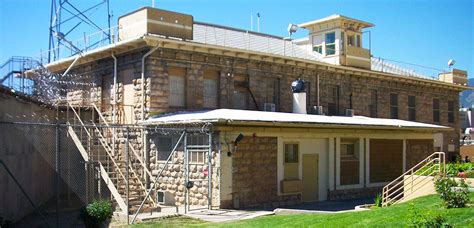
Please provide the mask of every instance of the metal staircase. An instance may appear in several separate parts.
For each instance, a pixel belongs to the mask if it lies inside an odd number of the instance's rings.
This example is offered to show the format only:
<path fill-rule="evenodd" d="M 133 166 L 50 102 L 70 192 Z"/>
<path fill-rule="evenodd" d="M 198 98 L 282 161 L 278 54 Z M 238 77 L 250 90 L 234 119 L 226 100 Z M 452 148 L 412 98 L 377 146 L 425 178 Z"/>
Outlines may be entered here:
<path fill-rule="evenodd" d="M 146 176 L 151 177 L 151 173 L 135 149 L 129 138 L 134 134 L 140 134 L 135 131 L 131 131 L 127 128 L 112 126 L 108 123 L 95 104 L 89 107 L 89 112 L 92 117 L 92 121 L 86 122 L 81 117 L 81 110 L 85 107 L 75 107 L 68 103 L 68 108 L 73 114 L 73 119 L 68 121 L 69 124 L 68 131 L 70 135 L 85 161 L 98 163 L 100 167 L 100 175 L 110 191 L 116 203 L 122 212 L 131 213 L 135 213 L 147 194 L 146 180 Z M 143 212 L 155 212 L 160 211 L 160 208 L 152 197 L 146 200 Z M 99 115 L 96 118 L 95 114 Z"/>
<path fill-rule="evenodd" d="M 386 207 L 395 204 L 399 203 L 406 199 L 424 186 L 431 183 L 432 179 L 424 177 L 426 176 L 433 176 L 443 174 L 445 169 L 445 152 L 435 152 L 420 162 L 397 178 L 383 187 L 382 196 L 382 207 Z"/>

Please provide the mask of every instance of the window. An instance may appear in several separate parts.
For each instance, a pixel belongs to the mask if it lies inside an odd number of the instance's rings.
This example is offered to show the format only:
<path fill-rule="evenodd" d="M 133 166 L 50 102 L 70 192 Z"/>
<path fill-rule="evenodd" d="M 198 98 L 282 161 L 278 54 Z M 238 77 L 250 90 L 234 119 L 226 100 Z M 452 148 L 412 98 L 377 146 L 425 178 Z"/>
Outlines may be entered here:
<path fill-rule="evenodd" d="M 394 119 L 398 119 L 398 94 L 390 94 L 390 118 Z"/>
<path fill-rule="evenodd" d="M 342 138 L 340 144 L 340 160 L 339 169 L 340 185 L 350 185 L 359 184 L 359 166 L 360 168 L 359 155 L 359 140 L 355 138 Z"/>
<path fill-rule="evenodd" d="M 371 98 L 369 106 L 370 117 L 376 118 L 377 116 L 377 90 L 371 90 Z"/>
<path fill-rule="evenodd" d="M 204 79 L 203 83 L 204 89 L 203 98 L 203 104 L 204 108 L 218 108 L 219 92 L 219 72 L 215 71 L 205 71 L 204 74 Z"/>
<path fill-rule="evenodd" d="M 449 123 L 453 123 L 455 122 L 454 117 L 454 102 L 452 101 L 448 101 L 448 121 Z"/>
<path fill-rule="evenodd" d="M 173 67 L 169 69 L 169 106 L 172 107 L 185 107 L 185 81 L 186 69 L 182 68 L 177 68 Z"/>
<path fill-rule="evenodd" d="M 234 108 L 239 109 L 248 109 L 248 76 L 246 75 L 242 75 L 236 74 L 234 77 Z"/>
<path fill-rule="evenodd" d="M 416 100 L 415 96 L 408 96 L 408 120 L 412 121 L 416 121 Z"/>
<path fill-rule="evenodd" d="M 357 47 L 361 47 L 361 36 L 360 35 L 356 35 L 356 45 Z"/>
<path fill-rule="evenodd" d="M 434 100 L 433 98 L 433 122 L 435 123 L 439 123 L 440 121 L 440 108 L 439 99 L 435 98 Z"/>
<path fill-rule="evenodd" d="M 207 162 L 207 149 L 202 149 L 203 146 L 208 146 L 209 144 L 209 139 L 207 135 L 201 134 L 197 134 L 191 135 L 190 133 L 187 137 L 187 141 L 186 141 L 188 146 L 199 146 L 202 148 L 194 148 L 189 150 L 188 157 L 190 163 L 193 163 L 202 164 Z"/>
<path fill-rule="evenodd" d="M 347 42 L 348 42 L 348 46 L 354 46 L 355 44 L 355 36 L 353 35 L 348 35 Z"/>
<path fill-rule="evenodd" d="M 356 157 L 355 148 L 355 140 L 351 140 L 347 139 L 349 140 L 341 140 L 340 154 L 341 158 L 341 159 L 348 158 L 354 158 Z"/>
<path fill-rule="evenodd" d="M 326 48 L 325 53 L 327 55 L 334 55 L 335 53 L 335 32 L 330 32 L 332 33 L 326 33 L 325 36 L 325 44 Z"/>
<path fill-rule="evenodd" d="M 317 36 L 313 36 L 313 44 L 312 42 L 313 47 L 313 51 L 322 54 L 323 52 L 322 43 L 323 45 L 323 36 L 321 35 L 315 35 Z"/>
<path fill-rule="evenodd" d="M 340 49 L 341 54 L 343 54 L 345 50 L 345 33 L 343 32 L 341 32 L 341 39 L 340 43 L 341 51 Z"/>
<path fill-rule="evenodd" d="M 299 179 L 299 145 L 297 144 L 285 144 L 284 147 L 284 179 L 286 180 L 290 180 Z"/>
<path fill-rule="evenodd" d="M 328 115 L 338 115 L 339 111 L 338 109 L 339 99 L 339 87 L 337 86 L 328 86 Z"/>
<path fill-rule="evenodd" d="M 322 46 L 323 45 L 315 45 L 317 46 L 313 46 L 313 50 L 314 52 L 318 52 L 318 53 L 322 54 L 322 49 L 323 51 Z"/>
<path fill-rule="evenodd" d="M 166 161 L 171 153 L 179 137 L 175 137 L 170 135 L 159 135 L 152 138 L 157 150 L 157 154 L 156 159 L 158 161 Z"/>

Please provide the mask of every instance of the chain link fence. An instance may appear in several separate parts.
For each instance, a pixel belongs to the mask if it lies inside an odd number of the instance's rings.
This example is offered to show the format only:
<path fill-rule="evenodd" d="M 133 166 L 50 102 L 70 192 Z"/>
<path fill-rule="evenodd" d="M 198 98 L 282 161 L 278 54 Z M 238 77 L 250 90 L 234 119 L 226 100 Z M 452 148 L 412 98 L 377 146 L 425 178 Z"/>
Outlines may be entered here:
<path fill-rule="evenodd" d="M 135 125 L 99 125 L 92 120 L 78 124 L 61 124 L 14 122 L 0 122 L 0 204 L 0 225 L 11 224 L 16 227 L 59 227 L 82 226 L 81 209 L 93 201 L 99 199 L 110 200 L 117 211 L 122 211 L 131 216 L 137 213 L 150 213 L 159 212 L 165 208 L 186 207 L 185 212 L 192 208 L 212 208 L 218 200 L 218 167 L 217 138 L 208 126 L 177 127 L 173 126 L 147 127 Z"/>

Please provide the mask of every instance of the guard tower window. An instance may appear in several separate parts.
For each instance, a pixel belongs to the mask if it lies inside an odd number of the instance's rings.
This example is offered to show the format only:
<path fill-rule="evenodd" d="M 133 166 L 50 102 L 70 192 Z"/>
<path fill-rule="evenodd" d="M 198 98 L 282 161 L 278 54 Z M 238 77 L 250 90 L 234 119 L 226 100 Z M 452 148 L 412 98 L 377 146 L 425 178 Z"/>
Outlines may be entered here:
<path fill-rule="evenodd" d="M 323 40 L 323 36 L 321 35 L 315 35 L 317 36 L 313 36 L 313 51 L 315 52 L 319 52 L 317 53 L 323 54 L 323 46 L 322 48 Z"/>
<path fill-rule="evenodd" d="M 336 50 L 335 49 L 335 32 L 330 32 L 332 33 L 326 33 L 325 36 L 325 42 L 326 50 L 325 54 L 328 55 L 334 55 Z"/>

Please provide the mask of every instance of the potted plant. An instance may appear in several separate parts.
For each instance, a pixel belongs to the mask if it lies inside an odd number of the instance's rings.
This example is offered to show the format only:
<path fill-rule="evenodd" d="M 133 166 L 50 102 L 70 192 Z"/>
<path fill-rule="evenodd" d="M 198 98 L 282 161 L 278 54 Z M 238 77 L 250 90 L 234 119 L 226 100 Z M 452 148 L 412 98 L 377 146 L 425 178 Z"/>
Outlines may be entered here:
<path fill-rule="evenodd" d="M 93 202 L 88 205 L 87 206 L 87 207 L 82 210 L 81 216 L 84 222 L 85 226 L 89 228 L 106 227 L 109 222 L 113 214 L 113 210 L 112 205 L 109 201 L 103 200 L 94 200 Z"/>

